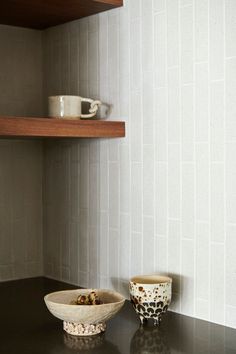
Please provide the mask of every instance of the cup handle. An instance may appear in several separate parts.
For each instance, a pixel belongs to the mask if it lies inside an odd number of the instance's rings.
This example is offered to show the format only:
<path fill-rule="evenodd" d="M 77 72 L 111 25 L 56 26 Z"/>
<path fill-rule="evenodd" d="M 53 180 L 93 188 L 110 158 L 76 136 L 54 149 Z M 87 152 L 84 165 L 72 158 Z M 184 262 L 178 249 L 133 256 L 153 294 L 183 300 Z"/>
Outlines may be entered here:
<path fill-rule="evenodd" d="M 84 102 L 89 102 L 90 104 L 90 108 L 89 110 L 90 114 L 81 114 L 81 118 L 90 118 L 95 116 L 100 105 L 101 105 L 101 101 L 97 100 L 93 100 L 88 98 L 82 98 L 81 101 Z"/>

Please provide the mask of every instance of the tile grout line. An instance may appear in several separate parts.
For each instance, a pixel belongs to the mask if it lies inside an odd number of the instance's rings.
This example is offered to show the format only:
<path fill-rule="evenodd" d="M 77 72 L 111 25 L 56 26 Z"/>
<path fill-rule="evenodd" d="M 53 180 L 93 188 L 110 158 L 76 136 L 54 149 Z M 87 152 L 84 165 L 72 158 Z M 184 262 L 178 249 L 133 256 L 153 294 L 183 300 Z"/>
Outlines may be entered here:
<path fill-rule="evenodd" d="M 182 84 L 182 60 L 181 62 L 182 54 L 182 41 L 181 20 L 181 10 L 182 10 L 180 2 L 179 3 L 178 11 L 179 19 L 178 27 L 179 35 L 179 58 L 178 56 L 179 62 L 178 74 L 179 76 L 179 103 L 180 125 L 180 139 L 179 150 L 180 180 L 180 209 L 179 226 L 180 240 L 182 239 L 183 241 L 183 224 L 182 219 L 183 221 L 183 168 L 182 164 L 183 144 L 183 133 L 182 126 L 183 122 L 182 101 L 182 91 L 183 91 L 181 86 Z M 180 256 L 179 257 L 179 263 L 181 263 L 182 257 L 182 242 L 180 242 L 179 249 Z M 179 278 L 179 290 L 181 294 L 181 289 L 182 285 L 181 276 Z M 181 296 L 179 296 L 179 308 L 181 308 Z M 180 268 L 181 270 L 181 264 L 179 264 Z"/>
<path fill-rule="evenodd" d="M 208 208 L 209 212 L 208 233 L 208 278 L 209 276 L 208 285 L 208 303 L 212 304 L 211 303 L 210 298 L 211 300 L 211 281 L 212 283 L 211 272 L 212 253 L 211 244 L 211 236 L 212 232 L 211 221 L 211 190 L 212 192 L 211 179 L 212 168 L 211 159 L 211 94 L 210 71 L 210 1 L 212 0 L 208 0 L 208 61 L 207 65 L 208 75 L 208 86 L 207 91 L 208 89 L 208 175 L 209 193 Z M 209 305 L 208 308 L 208 319 L 211 317 Z"/>
<path fill-rule="evenodd" d="M 227 295 L 226 288 L 226 261 L 227 239 L 227 212 L 226 205 L 227 207 L 226 182 L 226 172 L 227 158 L 226 141 L 227 143 L 226 134 L 226 13 L 225 2 L 223 2 L 223 57 L 223 61 L 224 59 L 223 68 L 223 82 L 224 95 L 223 99 L 224 105 L 223 128 L 224 132 L 223 134 L 224 144 L 224 170 L 223 174 L 224 182 L 223 180 L 224 186 L 223 185 L 224 193 L 224 213 L 223 217 L 224 229 L 224 247 L 223 245 L 224 253 L 224 295 L 223 293 L 224 299 L 224 315 L 223 322 L 226 326 L 227 323 L 226 318 L 226 293 Z"/>
<path fill-rule="evenodd" d="M 195 315 L 196 309 L 196 295 L 197 291 L 196 286 L 196 268 L 197 258 L 196 254 L 197 238 L 197 227 L 196 208 L 197 210 L 196 204 L 197 180 L 196 176 L 197 172 L 196 159 L 196 28 L 195 30 L 196 22 L 196 5 L 197 4 L 194 2 L 198 0 L 193 0 L 193 25 L 192 23 L 193 29 L 193 83 L 194 81 L 193 90 L 193 119 L 194 123 L 193 130 L 193 157 L 194 187 L 194 192 L 193 190 L 194 198 L 194 241 L 193 239 L 194 245 L 194 275 L 195 279 L 194 286 L 193 292 L 194 290 L 194 300 L 193 311 Z"/>

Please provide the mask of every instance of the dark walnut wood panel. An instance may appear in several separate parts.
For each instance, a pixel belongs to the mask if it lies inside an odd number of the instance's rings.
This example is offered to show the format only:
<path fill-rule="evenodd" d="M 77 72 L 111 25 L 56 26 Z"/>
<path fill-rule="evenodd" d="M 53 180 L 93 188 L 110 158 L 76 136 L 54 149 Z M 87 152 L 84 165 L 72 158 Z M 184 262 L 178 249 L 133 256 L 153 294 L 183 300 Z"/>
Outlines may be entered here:
<path fill-rule="evenodd" d="M 4 0 L 0 2 L 0 23 L 9 25 L 33 28 L 36 29 L 43 29 L 91 15 L 118 7 L 123 5 L 123 0 Z"/>
<path fill-rule="evenodd" d="M 21 137 L 60 138 L 104 138 L 125 137 L 125 123 L 116 121 L 88 120 L 71 120 L 63 119 L 41 118 L 11 117 L 0 117 L 0 137 Z"/>

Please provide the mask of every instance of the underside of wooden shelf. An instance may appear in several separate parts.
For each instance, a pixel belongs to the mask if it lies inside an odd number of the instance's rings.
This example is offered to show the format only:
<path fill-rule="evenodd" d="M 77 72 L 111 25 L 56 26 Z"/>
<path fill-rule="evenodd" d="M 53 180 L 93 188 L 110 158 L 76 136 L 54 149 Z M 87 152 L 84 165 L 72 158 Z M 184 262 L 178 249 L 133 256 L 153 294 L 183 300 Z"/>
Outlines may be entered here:
<path fill-rule="evenodd" d="M 120 121 L 90 120 L 71 120 L 67 119 L 45 118 L 12 117 L 4 116 L 0 116 L 0 137 L 28 137 L 51 138 L 106 138 L 125 137 L 125 123 Z"/>
<path fill-rule="evenodd" d="M 91 15 L 118 7 L 123 6 L 123 0 L 2 0 L 0 3 L 0 24 L 4 24 L 37 29 L 43 29 L 61 24 Z"/>

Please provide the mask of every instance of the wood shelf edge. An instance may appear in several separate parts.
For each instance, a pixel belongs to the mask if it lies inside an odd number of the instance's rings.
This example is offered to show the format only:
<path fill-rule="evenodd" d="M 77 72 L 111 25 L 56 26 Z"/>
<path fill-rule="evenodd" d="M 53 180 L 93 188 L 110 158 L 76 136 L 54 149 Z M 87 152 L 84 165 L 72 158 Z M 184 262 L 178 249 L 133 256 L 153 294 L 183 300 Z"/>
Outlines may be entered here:
<path fill-rule="evenodd" d="M 125 137 L 125 122 L 121 121 L 89 120 L 78 120 L 58 119 L 46 118 L 24 117 L 18 117 L 0 116 L 0 137 L 29 137 L 52 138 L 106 138 Z"/>

